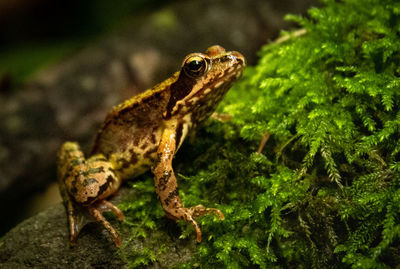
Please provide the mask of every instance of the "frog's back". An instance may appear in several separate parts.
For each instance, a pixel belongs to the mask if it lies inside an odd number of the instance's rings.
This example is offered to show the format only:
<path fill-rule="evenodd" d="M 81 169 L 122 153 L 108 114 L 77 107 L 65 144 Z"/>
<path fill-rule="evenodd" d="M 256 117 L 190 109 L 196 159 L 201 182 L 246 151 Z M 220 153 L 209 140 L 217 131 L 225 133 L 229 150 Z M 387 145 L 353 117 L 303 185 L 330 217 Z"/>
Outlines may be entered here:
<path fill-rule="evenodd" d="M 142 173 L 149 168 L 153 161 L 161 136 L 163 128 L 163 113 L 167 105 L 170 96 L 169 87 L 178 78 L 179 71 L 170 78 L 157 85 L 153 88 L 126 101 L 113 108 L 108 114 L 96 137 L 93 149 L 91 154 L 102 153 L 113 162 L 123 177 L 130 176 L 134 176 Z"/>

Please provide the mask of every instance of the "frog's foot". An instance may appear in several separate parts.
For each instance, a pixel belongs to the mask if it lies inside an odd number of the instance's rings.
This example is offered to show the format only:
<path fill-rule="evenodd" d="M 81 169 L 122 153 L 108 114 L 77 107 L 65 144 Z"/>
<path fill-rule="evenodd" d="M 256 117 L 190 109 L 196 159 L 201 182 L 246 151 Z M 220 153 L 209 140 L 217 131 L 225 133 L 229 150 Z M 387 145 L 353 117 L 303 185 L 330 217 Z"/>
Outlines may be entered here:
<path fill-rule="evenodd" d="M 122 211 L 116 206 L 112 203 L 106 200 L 100 200 L 102 201 L 98 201 L 95 205 L 98 210 L 102 213 L 105 212 L 112 212 L 116 214 L 119 220 L 123 220 L 124 217 Z"/>
<path fill-rule="evenodd" d="M 101 223 L 111 236 L 112 237 L 114 241 L 116 246 L 119 247 L 121 246 L 121 240 L 119 236 L 115 230 L 112 226 L 105 218 L 102 214 L 109 211 L 113 212 L 117 215 L 119 220 L 123 220 L 123 214 L 121 210 L 113 204 L 110 202 L 106 200 L 101 200 L 92 205 L 88 206 L 88 211 L 91 216 L 97 221 Z"/>
<path fill-rule="evenodd" d="M 198 205 L 193 207 L 187 208 L 180 208 L 174 211 L 174 214 L 167 213 L 170 217 L 178 219 L 181 219 L 191 223 L 195 229 L 196 231 L 196 238 L 198 243 L 201 243 L 202 239 L 202 233 L 200 228 L 198 224 L 194 219 L 194 218 L 205 215 L 206 214 L 212 213 L 218 216 L 220 220 L 221 220 L 225 219 L 223 214 L 219 209 L 213 208 L 206 208 L 202 205 Z"/>

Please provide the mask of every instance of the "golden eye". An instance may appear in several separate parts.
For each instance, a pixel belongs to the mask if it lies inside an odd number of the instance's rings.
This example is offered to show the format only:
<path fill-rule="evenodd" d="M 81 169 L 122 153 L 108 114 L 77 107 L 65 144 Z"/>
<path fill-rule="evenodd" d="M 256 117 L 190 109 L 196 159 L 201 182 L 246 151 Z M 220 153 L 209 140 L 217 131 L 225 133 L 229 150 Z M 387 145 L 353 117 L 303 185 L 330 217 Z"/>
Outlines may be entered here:
<path fill-rule="evenodd" d="M 199 56 L 191 56 L 186 59 L 183 66 L 183 69 L 187 75 L 193 77 L 197 77 L 203 75 L 204 73 L 207 69 L 207 62 L 203 57 Z"/>

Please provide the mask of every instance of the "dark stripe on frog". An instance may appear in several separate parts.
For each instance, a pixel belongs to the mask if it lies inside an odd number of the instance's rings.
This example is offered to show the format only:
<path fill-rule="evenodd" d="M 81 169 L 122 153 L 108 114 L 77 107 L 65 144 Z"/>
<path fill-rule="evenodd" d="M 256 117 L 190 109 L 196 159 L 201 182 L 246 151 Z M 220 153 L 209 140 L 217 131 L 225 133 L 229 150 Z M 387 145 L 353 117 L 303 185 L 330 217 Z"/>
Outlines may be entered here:
<path fill-rule="evenodd" d="M 105 191 L 106 191 L 109 186 L 116 180 L 111 176 L 111 175 L 107 177 L 106 181 L 107 182 L 102 185 L 101 185 L 97 194 L 93 197 L 88 197 L 88 198 L 85 202 L 81 203 L 84 205 L 88 205 L 98 197 Z"/>
<path fill-rule="evenodd" d="M 104 167 L 100 166 L 102 167 L 98 167 L 92 168 L 86 171 L 80 171 L 79 174 L 80 175 L 86 176 L 99 173 L 104 173 L 105 171 L 104 172 Z"/>
<path fill-rule="evenodd" d="M 135 164 L 137 160 L 137 156 L 135 155 L 137 155 L 135 151 L 133 151 L 135 150 L 131 148 L 130 150 L 129 148 L 129 152 L 131 157 L 131 162 L 134 161 L 135 161 Z"/>
<path fill-rule="evenodd" d="M 152 160 L 150 161 L 154 161 L 156 162 L 157 160 L 157 156 L 155 159 L 154 156 L 151 156 L 157 151 L 157 147 L 155 145 L 154 147 L 149 149 L 144 155 L 145 159 Z"/>
<path fill-rule="evenodd" d="M 75 177 L 74 179 L 71 183 L 71 188 L 68 188 L 68 190 L 72 196 L 75 196 L 77 194 L 78 190 L 76 184 L 77 186 L 77 180 Z"/>
<path fill-rule="evenodd" d="M 164 191 L 166 189 L 166 185 L 168 182 L 172 174 L 172 170 L 168 171 L 166 171 L 163 176 L 159 179 L 159 181 L 157 185 L 157 189 L 160 191 Z"/>
<path fill-rule="evenodd" d="M 132 165 L 136 164 L 138 160 L 137 155 L 134 151 L 135 150 L 131 149 L 129 150 L 130 156 L 130 160 L 122 159 L 124 158 L 118 159 L 118 163 L 121 163 L 122 168 L 124 168 L 125 169 L 130 167 L 130 165 Z"/>
<path fill-rule="evenodd" d="M 140 149 L 144 150 L 145 149 L 146 149 L 149 144 L 148 141 L 150 140 L 147 140 L 144 144 L 140 146 Z"/>
<path fill-rule="evenodd" d="M 162 159 L 163 154 L 164 153 L 160 152 L 156 154 L 158 155 L 157 156 L 154 162 L 154 166 L 152 167 L 157 167 L 157 166 L 161 161 L 161 157 Z"/>
<path fill-rule="evenodd" d="M 176 188 L 175 190 L 171 191 L 166 199 L 163 200 L 164 204 L 168 206 L 172 199 L 179 195 L 178 189 Z"/>
<path fill-rule="evenodd" d="M 157 131 L 157 127 L 156 127 L 154 128 L 153 129 L 151 133 L 150 140 L 150 141 L 152 144 L 156 144 L 156 137 L 155 132 Z"/>
<path fill-rule="evenodd" d="M 166 110 L 167 114 L 166 118 L 168 118 L 171 116 L 172 110 L 177 102 L 185 97 L 192 91 L 193 87 L 197 82 L 197 80 L 193 78 L 188 77 L 185 73 L 186 72 L 180 72 L 180 74 L 176 82 L 173 83 L 170 87 L 170 97 Z"/>
<path fill-rule="evenodd" d="M 71 166 L 75 166 L 80 165 L 86 162 L 85 161 L 85 160 L 80 158 L 76 158 L 72 160 L 71 159 L 70 164 Z"/>
<path fill-rule="evenodd" d="M 177 149 L 178 148 L 180 141 L 182 137 L 183 127 L 183 123 L 181 120 L 178 124 L 177 129 L 176 127 L 176 132 L 175 149 Z"/>

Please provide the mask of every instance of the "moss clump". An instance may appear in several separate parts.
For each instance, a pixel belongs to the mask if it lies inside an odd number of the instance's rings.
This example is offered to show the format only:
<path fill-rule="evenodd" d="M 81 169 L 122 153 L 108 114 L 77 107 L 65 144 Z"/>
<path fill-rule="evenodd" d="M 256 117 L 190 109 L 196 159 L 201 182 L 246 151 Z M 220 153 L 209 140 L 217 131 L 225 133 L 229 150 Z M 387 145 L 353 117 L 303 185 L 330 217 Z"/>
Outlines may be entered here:
<path fill-rule="evenodd" d="M 276 268 L 311 268 L 335 268 L 349 266 L 356 268 L 388 268 L 400 264 L 400 111 L 400 4 L 393 0 L 346 0 L 339 1 L 324 1 L 325 7 L 309 9 L 309 19 L 293 16 L 288 17 L 306 29 L 306 35 L 292 38 L 285 42 L 269 44 L 262 49 L 260 62 L 256 67 L 247 69 L 243 80 L 230 91 L 221 108 L 235 117 L 228 123 L 211 122 L 199 133 L 193 145 L 186 144 L 178 154 L 174 164 L 181 175 L 180 188 L 184 204 L 188 206 L 200 203 L 219 207 L 225 214 L 226 219 L 221 222 L 208 215 L 200 220 L 205 240 L 198 247 L 198 254 L 191 265 L 203 268 Z M 255 152 L 262 134 L 269 132 L 270 138 L 261 154 Z M 156 227 L 162 217 L 158 209 L 145 215 L 153 219 L 155 225 L 147 225 L 149 229 Z M 182 223 L 183 235 L 193 237 L 191 226 Z M 151 210 L 157 202 L 154 198 L 142 211 Z M 139 205 L 142 201 L 135 201 L 130 206 Z"/>

